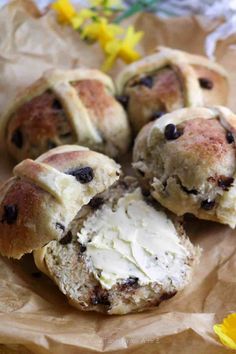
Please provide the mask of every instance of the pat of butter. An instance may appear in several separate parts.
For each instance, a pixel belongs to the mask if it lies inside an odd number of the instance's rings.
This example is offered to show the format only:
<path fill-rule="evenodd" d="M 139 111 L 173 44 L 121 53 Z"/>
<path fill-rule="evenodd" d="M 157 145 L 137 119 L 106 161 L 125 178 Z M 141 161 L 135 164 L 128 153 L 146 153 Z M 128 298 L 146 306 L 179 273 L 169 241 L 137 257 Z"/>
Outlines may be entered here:
<path fill-rule="evenodd" d="M 116 210 L 112 210 L 110 206 L 105 204 L 84 222 L 83 228 L 78 233 L 78 241 L 82 243 L 86 243 L 87 249 L 87 255 L 90 259 L 94 275 L 105 289 L 109 289 L 118 282 L 122 282 L 130 277 L 137 277 L 139 280 L 139 284 L 144 285 L 154 282 L 164 285 L 166 281 L 172 281 L 173 285 L 177 286 L 181 281 L 183 272 L 188 271 L 188 266 L 185 261 L 188 256 L 188 250 L 181 243 L 174 225 L 170 219 L 162 211 L 158 211 L 146 203 L 139 187 L 134 192 L 128 193 L 119 199 Z M 87 243 L 90 239 L 93 241 Z"/>

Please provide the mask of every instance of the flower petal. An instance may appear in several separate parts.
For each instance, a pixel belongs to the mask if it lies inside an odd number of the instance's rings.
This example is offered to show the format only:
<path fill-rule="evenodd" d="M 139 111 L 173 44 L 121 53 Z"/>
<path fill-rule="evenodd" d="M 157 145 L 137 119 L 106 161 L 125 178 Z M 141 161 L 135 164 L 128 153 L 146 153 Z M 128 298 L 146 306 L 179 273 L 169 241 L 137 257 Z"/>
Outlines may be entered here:
<path fill-rule="evenodd" d="M 225 318 L 221 324 L 217 324 L 213 327 L 215 332 L 219 337 L 220 341 L 226 346 L 229 348 L 234 349 L 236 350 L 236 313 L 232 313 Z"/>
<path fill-rule="evenodd" d="M 57 13 L 58 18 L 59 22 L 64 23 L 69 23 L 72 17 L 73 18 L 76 14 L 76 13 L 75 9 L 69 0 L 56 0 L 51 6 Z"/>
<path fill-rule="evenodd" d="M 224 333 L 224 329 L 223 325 L 219 324 L 217 324 L 213 327 L 216 334 L 217 334 L 219 338 L 222 343 L 223 344 L 227 347 L 232 349 L 236 349 L 236 342 L 229 336 Z"/>

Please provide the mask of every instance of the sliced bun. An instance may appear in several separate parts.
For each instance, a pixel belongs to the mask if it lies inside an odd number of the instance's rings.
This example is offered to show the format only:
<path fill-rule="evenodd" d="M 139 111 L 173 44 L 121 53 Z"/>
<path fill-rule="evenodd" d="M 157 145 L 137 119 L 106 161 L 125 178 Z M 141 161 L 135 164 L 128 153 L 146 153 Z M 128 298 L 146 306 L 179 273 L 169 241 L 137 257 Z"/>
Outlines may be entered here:
<path fill-rule="evenodd" d="M 172 220 L 156 205 L 154 201 L 143 196 L 137 182 L 130 178 L 118 182 L 118 183 L 102 194 L 94 198 L 88 205 L 83 207 L 71 224 L 70 230 L 63 239 L 52 241 L 42 248 L 33 252 L 37 267 L 51 278 L 68 298 L 69 302 L 74 306 L 85 311 L 96 311 L 108 314 L 125 314 L 131 312 L 139 311 L 156 306 L 161 302 L 173 296 L 187 285 L 191 278 L 194 264 L 198 261 L 199 249 L 194 247 L 185 234 L 181 222 L 174 217 Z"/>

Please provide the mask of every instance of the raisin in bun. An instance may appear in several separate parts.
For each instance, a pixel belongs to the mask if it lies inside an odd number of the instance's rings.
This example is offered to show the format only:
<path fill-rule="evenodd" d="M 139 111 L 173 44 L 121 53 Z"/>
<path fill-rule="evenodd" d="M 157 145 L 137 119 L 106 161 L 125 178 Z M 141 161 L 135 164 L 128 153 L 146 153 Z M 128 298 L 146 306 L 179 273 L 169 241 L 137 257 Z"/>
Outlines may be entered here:
<path fill-rule="evenodd" d="M 90 311 L 96 311 L 108 314 L 125 314 L 131 312 L 139 311 L 156 306 L 161 302 L 173 296 L 187 285 L 191 278 L 194 264 L 198 261 L 199 250 L 192 245 L 185 234 L 180 221 L 176 220 L 172 221 L 167 215 L 143 196 L 140 189 L 132 178 L 122 180 L 103 193 L 92 199 L 90 203 L 82 208 L 71 224 L 71 228 L 63 239 L 52 241 L 42 248 L 34 252 L 35 262 L 39 269 L 50 277 L 67 297 L 70 303 L 81 310 Z"/>
<path fill-rule="evenodd" d="M 165 115 L 159 119 L 146 125 L 137 136 L 133 153 L 134 165 L 141 181 L 150 191 L 153 197 L 164 206 L 179 216 L 190 212 L 199 218 L 215 221 L 235 227 L 236 223 L 236 190 L 235 177 L 236 165 L 235 146 L 236 116 L 227 108 L 218 106 L 211 108 L 184 108 Z"/>
<path fill-rule="evenodd" d="M 227 104 L 228 88 L 227 75 L 224 69 L 219 65 L 202 56 L 194 55 L 178 50 L 162 47 L 158 47 L 155 53 L 125 67 L 117 79 L 117 86 L 120 99 L 126 107 L 131 123 L 136 134 L 146 123 L 159 117 L 165 113 L 184 107 L 212 105 L 223 105 Z"/>
<path fill-rule="evenodd" d="M 20 161 L 26 158 L 35 158 L 51 148 L 65 144 L 76 144 L 86 146 L 92 149 L 106 154 L 111 157 L 115 157 L 126 152 L 130 143 L 130 128 L 124 109 L 114 97 L 115 89 L 112 81 L 108 76 L 97 70 L 81 68 L 73 70 L 53 70 L 45 72 L 41 78 L 19 95 L 1 118 L 2 124 L 2 130 L 8 151 L 16 160 Z"/>
<path fill-rule="evenodd" d="M 16 258 L 20 258 L 23 254 L 31 252 L 34 249 L 41 247 L 50 241 L 63 238 L 67 232 L 70 223 L 82 206 L 86 204 L 96 195 L 104 191 L 118 179 L 120 171 L 120 167 L 111 159 L 106 156 L 83 147 L 70 145 L 72 146 L 64 146 L 53 149 L 42 155 L 34 161 L 29 159 L 23 161 L 13 169 L 14 177 L 9 179 L 0 189 L 0 253 L 4 256 Z"/>

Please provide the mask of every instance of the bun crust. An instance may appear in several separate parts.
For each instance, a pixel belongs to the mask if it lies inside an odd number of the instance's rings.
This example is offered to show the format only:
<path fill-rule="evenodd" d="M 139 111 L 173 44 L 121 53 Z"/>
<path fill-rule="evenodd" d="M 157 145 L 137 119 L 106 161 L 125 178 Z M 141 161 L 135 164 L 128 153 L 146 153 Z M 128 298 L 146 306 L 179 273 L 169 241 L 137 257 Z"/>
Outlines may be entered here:
<path fill-rule="evenodd" d="M 66 144 L 75 144 L 87 146 L 95 150 L 105 153 L 111 157 L 115 157 L 126 152 L 130 143 L 130 128 L 124 109 L 114 97 L 115 89 L 112 81 L 109 77 L 97 70 L 83 68 L 72 70 L 52 70 L 45 72 L 41 78 L 19 95 L 1 118 L 2 124 L 2 132 L 8 150 L 13 157 L 19 161 L 28 158 L 35 158 L 49 149 Z"/>
<path fill-rule="evenodd" d="M 117 180 L 120 173 L 120 168 L 113 160 L 102 154 L 91 151 L 87 148 L 72 145 L 56 148 L 41 156 L 35 161 L 28 159 L 23 161 L 14 168 L 13 172 L 15 176 L 2 185 L 0 191 L 0 229 L 1 233 L 0 242 L 0 252 L 3 256 L 19 258 L 37 248 L 41 247 L 50 241 L 56 239 L 60 240 L 66 232 L 70 223 L 82 206 L 88 203 L 95 195 L 104 191 Z"/>
<path fill-rule="evenodd" d="M 227 75 L 224 69 L 219 65 L 202 56 L 194 55 L 178 50 L 162 47 L 158 47 L 155 53 L 127 66 L 119 75 L 116 82 L 119 94 L 127 97 L 127 110 L 131 123 L 136 135 L 142 127 L 150 121 L 164 114 L 184 107 L 193 107 L 219 104 L 223 105 L 227 103 L 228 91 L 228 86 Z"/>
<path fill-rule="evenodd" d="M 236 127 L 236 116 L 228 109 L 220 106 L 212 108 L 191 108 L 181 109 L 166 115 L 144 127 L 136 139 L 133 155 L 134 165 L 142 183 L 147 185 L 153 197 L 170 210 L 179 216 L 187 213 L 191 213 L 200 218 L 228 224 L 234 228 L 236 224 L 235 189 L 236 168 L 235 149 Z M 167 135 L 167 125 L 171 125 L 179 132 L 179 136 L 175 138 Z"/>
<path fill-rule="evenodd" d="M 152 281 L 147 284 L 142 284 L 138 278 L 130 276 L 126 278 L 124 275 L 111 286 L 107 287 L 98 280 L 103 278 L 103 271 L 98 279 L 94 274 L 94 265 L 92 257 L 89 250 L 90 245 L 93 244 L 93 238 L 97 238 L 95 245 L 98 241 L 98 235 L 93 228 L 92 235 L 88 242 L 84 240 L 81 245 L 81 239 L 86 223 L 98 213 L 99 213 L 98 219 L 105 219 L 105 210 L 112 209 L 114 213 L 119 207 L 122 198 L 129 195 L 127 201 L 127 213 L 129 213 L 129 203 L 132 198 L 132 192 L 138 197 L 137 184 L 133 179 L 126 178 L 99 196 L 100 204 L 95 203 L 95 201 L 82 209 L 72 223 L 70 231 L 64 242 L 52 241 L 41 249 L 34 252 L 34 256 L 37 267 L 46 274 L 57 284 L 61 291 L 65 294 L 72 305 L 84 311 L 96 311 L 108 314 L 123 314 L 140 311 L 159 305 L 163 301 L 173 296 L 186 285 L 190 281 L 194 265 L 198 262 L 199 254 L 199 249 L 194 247 L 187 238 L 185 234 L 180 221 L 173 217 L 176 232 L 176 236 L 181 245 L 180 267 L 171 265 L 172 260 L 165 266 L 170 268 L 167 276 L 158 282 Z M 152 200 L 147 200 L 149 211 L 156 213 L 157 219 L 157 230 L 159 225 L 158 220 L 160 211 Z M 160 272 L 164 274 L 163 269 L 164 265 L 161 260 L 161 266 L 156 268 L 156 273 Z M 118 236 L 118 230 L 115 238 L 111 235 L 114 244 L 120 240 Z M 138 231 L 136 227 L 135 233 L 129 233 L 130 241 Z M 161 240 L 163 246 L 168 235 L 165 232 L 165 236 Z M 103 249 L 99 244 L 96 255 Z M 114 254 L 112 263 L 116 264 L 116 257 Z M 138 224 L 139 216 L 136 214 L 135 219 Z M 112 222 L 112 217 L 110 221 L 112 228 L 116 229 Z M 111 265 L 117 272 L 117 267 Z M 104 232 L 110 232 L 107 228 Z M 174 248 L 171 248 L 171 252 L 174 252 Z M 148 232 L 145 236 L 149 237 Z M 157 240 L 159 235 L 156 234 Z"/>

